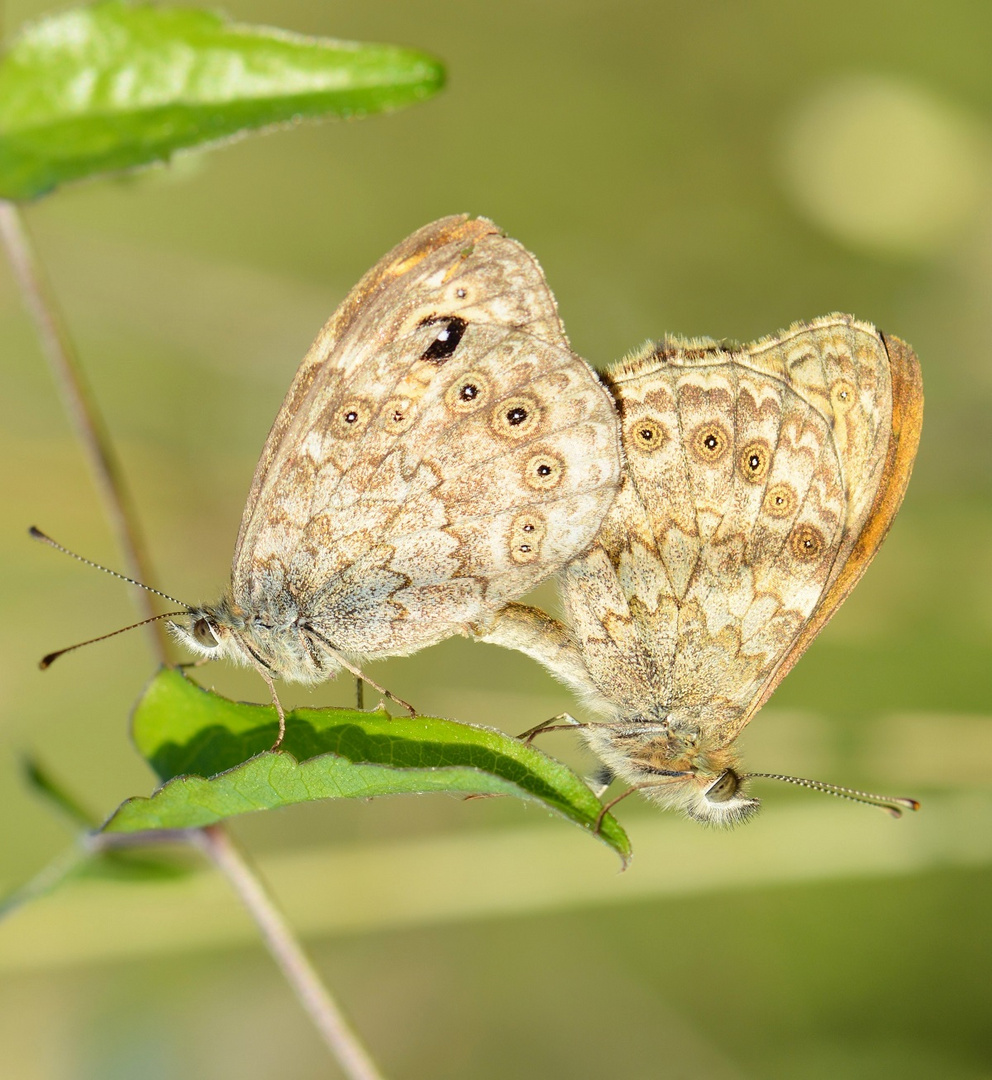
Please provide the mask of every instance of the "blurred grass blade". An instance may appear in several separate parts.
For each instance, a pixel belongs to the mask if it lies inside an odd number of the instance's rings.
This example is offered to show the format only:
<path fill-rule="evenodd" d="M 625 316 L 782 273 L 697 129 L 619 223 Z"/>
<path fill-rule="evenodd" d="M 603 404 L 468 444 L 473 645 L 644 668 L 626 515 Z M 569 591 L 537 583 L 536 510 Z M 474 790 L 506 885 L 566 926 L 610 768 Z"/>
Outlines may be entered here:
<path fill-rule="evenodd" d="M 271 751 L 278 727 L 273 707 L 236 703 L 200 688 L 174 669 L 162 669 L 136 705 L 132 731 L 138 749 L 166 783 L 149 798 L 128 799 L 111 817 L 104 830 L 124 832 L 201 827 L 237 814 L 318 799 L 423 793 L 437 791 L 514 796 L 534 800 L 593 833 L 602 805 L 578 775 L 554 759 L 496 730 L 435 718 L 391 719 L 384 711 L 366 712 L 344 709 L 298 709 L 287 715 L 286 738 L 279 752 Z M 613 816 L 605 815 L 599 836 L 626 860 L 630 853 L 629 840 Z"/>
<path fill-rule="evenodd" d="M 49 804 L 70 820 L 73 824 L 86 829 L 98 828 L 99 820 L 83 807 L 66 789 L 61 782 L 55 779 L 48 769 L 32 756 L 28 755 L 23 758 L 22 763 L 23 774 L 28 785 Z"/>
<path fill-rule="evenodd" d="M 443 85 L 444 69 L 437 60 L 414 50 L 309 37 L 275 29 L 235 24 L 212 11 L 106 2 L 60 13 L 26 27 L 10 45 L 0 65 L 0 198 L 32 198 L 70 180 L 165 160 L 175 151 L 229 138 L 263 127 L 309 118 L 359 116 L 400 107 L 427 98 Z"/>
<path fill-rule="evenodd" d="M 129 881 L 153 881 L 178 878 L 193 871 L 195 862 L 178 851 L 118 850 L 94 848 L 84 835 L 73 850 L 58 858 L 41 872 L 32 882 L 0 901 L 0 917 L 28 900 L 47 893 L 65 879 L 82 877 L 93 878 L 111 878 Z M 32 789 L 76 826 L 80 826 L 88 833 L 99 826 L 99 822 L 40 761 L 29 755 L 21 761 L 25 780 Z"/>

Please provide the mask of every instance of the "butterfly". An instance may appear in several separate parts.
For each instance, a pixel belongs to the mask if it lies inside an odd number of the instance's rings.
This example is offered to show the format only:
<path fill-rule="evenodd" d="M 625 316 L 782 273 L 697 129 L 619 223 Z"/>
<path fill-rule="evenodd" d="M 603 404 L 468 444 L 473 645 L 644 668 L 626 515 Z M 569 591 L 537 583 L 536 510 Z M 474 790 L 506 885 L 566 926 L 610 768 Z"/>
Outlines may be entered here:
<path fill-rule="evenodd" d="M 175 635 L 197 655 L 256 667 L 269 686 L 284 733 L 285 720 L 273 680 L 318 683 L 347 668 L 386 694 L 356 666 L 376 658 L 411 653 L 458 632 L 468 634 L 589 546 L 619 486 L 621 451 L 611 396 L 593 370 L 570 349 L 553 296 L 535 257 L 485 219 L 452 215 L 420 229 L 383 257 L 347 296 L 308 350 L 279 411 L 255 471 L 234 553 L 230 586 L 218 602 L 170 614 Z"/>
<path fill-rule="evenodd" d="M 919 440 L 922 417 L 922 386 L 918 361 L 907 344 L 847 315 L 834 314 L 746 345 L 666 338 L 606 372 L 616 403 L 626 460 L 621 488 L 591 549 L 571 562 L 560 575 L 565 621 L 556 621 L 537 609 L 511 603 L 490 626 L 484 639 L 528 652 L 579 693 L 601 720 L 579 727 L 603 763 L 602 785 L 617 776 L 652 800 L 705 822 L 733 824 L 754 814 L 759 801 L 747 795 L 734 741 L 853 588 L 878 550 L 905 493 Z M 778 777 L 850 796 L 862 794 L 796 778 Z M 913 802 L 878 798 L 894 812 Z"/>

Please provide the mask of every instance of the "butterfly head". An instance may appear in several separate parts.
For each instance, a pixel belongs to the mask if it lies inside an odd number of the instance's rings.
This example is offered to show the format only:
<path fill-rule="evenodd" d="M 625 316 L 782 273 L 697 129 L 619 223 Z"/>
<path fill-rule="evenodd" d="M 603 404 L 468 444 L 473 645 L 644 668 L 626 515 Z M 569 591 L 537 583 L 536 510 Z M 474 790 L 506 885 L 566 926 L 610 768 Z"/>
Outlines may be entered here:
<path fill-rule="evenodd" d="M 711 825 L 732 826 L 745 822 L 758 811 L 759 801 L 744 792 L 744 779 L 738 770 L 736 755 L 731 747 L 717 745 L 702 732 L 697 722 L 682 720 L 670 713 L 658 720 L 636 719 L 632 721 L 590 725 L 585 731 L 588 742 L 616 776 L 630 784 L 652 802 L 681 811 L 695 820 Z"/>
<path fill-rule="evenodd" d="M 733 768 L 727 767 L 714 778 L 701 774 L 693 777 L 693 789 L 689 794 L 689 800 L 684 806 L 685 812 L 691 817 L 704 823 L 731 827 L 746 822 L 756 813 L 760 805 L 759 800 L 747 795 L 744 790 L 742 776 Z"/>
<path fill-rule="evenodd" d="M 188 617 L 171 623 L 174 636 L 195 654 L 206 659 L 226 659 L 240 665 L 252 666 L 266 674 L 290 681 L 310 684 L 331 678 L 343 669 L 334 652 L 318 633 L 294 608 L 284 607 L 277 611 L 248 611 L 227 595 L 214 605 L 191 608 Z"/>
<path fill-rule="evenodd" d="M 191 608 L 187 618 L 170 621 L 169 625 L 174 637 L 197 656 L 206 659 L 226 659 L 242 664 L 250 662 L 250 658 L 239 644 L 239 639 L 245 628 L 245 619 L 228 601 L 222 600 L 218 605 Z"/>

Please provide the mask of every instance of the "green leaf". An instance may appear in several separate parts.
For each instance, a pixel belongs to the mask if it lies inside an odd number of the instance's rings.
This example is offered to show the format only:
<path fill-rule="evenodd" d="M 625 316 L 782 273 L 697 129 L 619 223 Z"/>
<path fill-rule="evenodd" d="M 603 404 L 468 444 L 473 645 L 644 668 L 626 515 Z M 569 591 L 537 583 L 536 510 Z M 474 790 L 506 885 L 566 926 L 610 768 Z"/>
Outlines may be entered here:
<path fill-rule="evenodd" d="M 166 783 L 149 798 L 129 798 L 109 819 L 104 830 L 123 832 L 201 827 L 237 814 L 318 799 L 438 792 L 509 795 L 538 802 L 593 833 L 603 806 L 577 774 L 545 754 L 497 730 L 429 717 L 392 719 L 382 710 L 367 712 L 344 709 L 299 709 L 288 714 L 285 740 L 278 752 L 270 751 L 278 729 L 273 707 L 236 703 L 200 688 L 175 669 L 163 669 L 152 681 L 136 707 L 132 731 L 138 749 Z M 629 841 L 617 821 L 607 813 L 597 834 L 626 860 L 630 853 Z"/>
<path fill-rule="evenodd" d="M 127 5 L 116 0 L 66 11 L 25 27 L 0 61 L 0 198 L 32 198 L 70 180 L 165 160 L 177 150 L 212 143 L 264 127 L 318 117 L 355 117 L 400 107 L 427 98 L 444 84 L 444 69 L 437 60 L 414 50 L 309 37 L 271 28 L 239 25 L 207 10 Z"/>

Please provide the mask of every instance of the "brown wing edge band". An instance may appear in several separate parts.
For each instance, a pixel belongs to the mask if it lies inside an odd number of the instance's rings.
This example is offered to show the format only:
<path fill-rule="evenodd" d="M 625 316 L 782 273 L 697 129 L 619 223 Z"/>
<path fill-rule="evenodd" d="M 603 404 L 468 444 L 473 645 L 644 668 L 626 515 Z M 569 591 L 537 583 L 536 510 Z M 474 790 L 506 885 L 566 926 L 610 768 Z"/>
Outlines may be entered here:
<path fill-rule="evenodd" d="M 735 737 L 762 706 L 856 585 L 874 557 L 890 528 L 906 492 L 920 439 L 923 414 L 923 392 L 920 365 L 912 347 L 897 337 L 879 333 L 889 359 L 893 401 L 891 431 L 882 479 L 865 525 L 846 564 L 822 598 L 792 648 L 772 674 L 760 696 L 735 728 Z"/>

